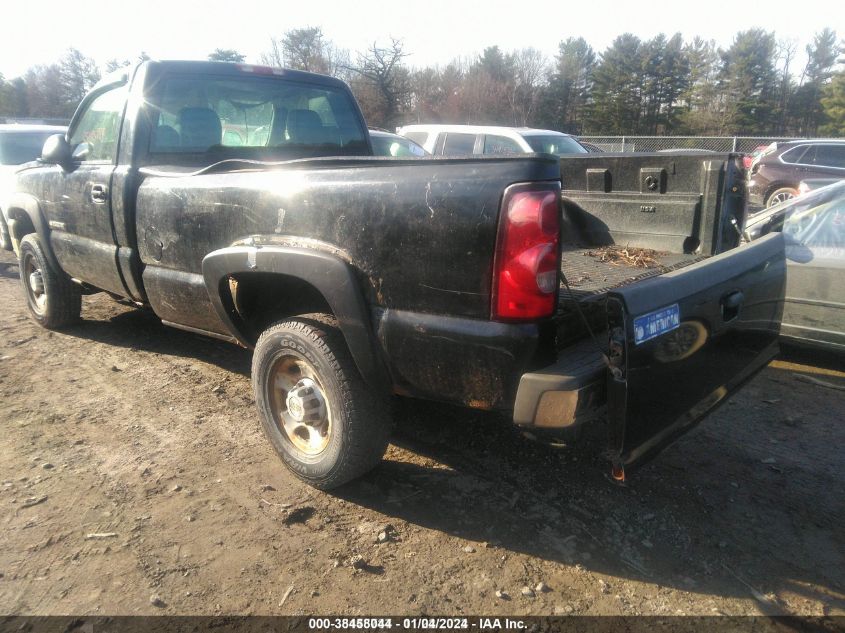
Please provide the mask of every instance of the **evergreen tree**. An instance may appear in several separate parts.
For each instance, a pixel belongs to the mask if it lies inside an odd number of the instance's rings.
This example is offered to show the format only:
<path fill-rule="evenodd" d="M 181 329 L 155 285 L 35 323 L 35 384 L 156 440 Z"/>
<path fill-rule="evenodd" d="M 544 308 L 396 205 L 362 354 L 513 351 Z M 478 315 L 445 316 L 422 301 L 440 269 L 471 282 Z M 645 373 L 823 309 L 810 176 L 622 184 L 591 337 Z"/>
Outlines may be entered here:
<path fill-rule="evenodd" d="M 13 88 L 11 84 L 5 81 L 5 80 L 1 72 L 0 75 L 0 117 L 12 115 L 13 103 Z"/>
<path fill-rule="evenodd" d="M 720 51 L 721 65 L 719 82 L 724 94 L 725 101 L 723 114 L 728 127 L 727 132 L 734 134 L 752 135 L 769 133 L 776 123 L 778 78 L 774 63 L 776 56 L 776 42 L 774 34 L 758 28 L 737 33 L 731 47 L 726 51 Z"/>
<path fill-rule="evenodd" d="M 209 61 L 229 62 L 241 63 L 245 61 L 245 56 L 234 49 L 226 49 L 217 48 L 207 56 Z"/>
<path fill-rule="evenodd" d="M 498 46 L 493 46 L 484 49 L 478 60 L 474 69 L 486 72 L 493 81 L 507 84 L 511 82 L 513 78 L 514 69 L 512 56 L 503 54 Z"/>
<path fill-rule="evenodd" d="M 66 116 L 70 116 L 87 93 L 100 78 L 100 73 L 94 60 L 84 56 L 77 48 L 70 48 L 58 64 L 58 69 L 62 109 Z"/>
<path fill-rule="evenodd" d="M 815 35 L 813 42 L 806 47 L 808 60 L 792 102 L 791 114 L 796 132 L 802 135 L 811 136 L 816 134 L 825 117 L 821 101 L 825 85 L 831 80 L 839 49 L 836 43 L 837 38 L 836 31 L 826 28 Z"/>
<path fill-rule="evenodd" d="M 678 125 L 679 103 L 689 81 L 689 64 L 683 50 L 683 38 L 678 32 L 668 40 L 661 33 L 641 46 L 641 88 L 642 98 L 639 133 L 654 135 L 669 133 Z"/>
<path fill-rule="evenodd" d="M 58 63 L 47 66 L 40 65 L 30 68 L 24 77 L 25 91 L 25 98 L 27 106 L 26 116 L 30 117 L 69 118 L 72 114 L 75 106 L 71 105 L 67 99 L 66 94 L 63 88 L 61 71 Z"/>
<path fill-rule="evenodd" d="M 693 134 L 697 133 L 714 134 L 721 133 L 721 118 L 718 111 L 719 99 L 716 83 L 719 56 L 714 41 L 706 41 L 699 37 L 695 37 L 692 42 L 685 45 L 683 51 L 689 71 L 686 87 L 680 96 L 682 110 L 679 116 L 679 131 L 685 134 Z"/>
<path fill-rule="evenodd" d="M 588 117 L 588 130 L 603 134 L 627 134 L 639 128 L 641 109 L 641 52 L 642 44 L 638 37 L 626 32 L 615 39 L 609 48 L 602 54 L 593 74 L 593 89 L 591 97 L 592 103 Z"/>
<path fill-rule="evenodd" d="M 820 133 L 836 137 L 845 137 L 845 67 L 833 74 L 831 80 L 824 86 L 820 101 L 825 121 L 820 129 Z M 845 65 L 845 56 L 838 60 L 839 65 Z M 845 43 L 838 49 L 840 53 L 845 53 Z"/>
<path fill-rule="evenodd" d="M 821 104 L 824 116 L 826 117 L 826 122 L 821 126 L 820 131 L 823 134 L 835 137 L 845 137 L 845 69 L 836 73 L 828 84 L 824 87 L 821 100 Z"/>
<path fill-rule="evenodd" d="M 583 118 L 588 101 L 596 59 L 595 53 L 583 38 L 570 38 L 559 43 L 559 50 L 554 67 L 545 88 L 542 92 L 542 103 L 540 116 L 544 126 L 572 133 L 580 132 Z"/>

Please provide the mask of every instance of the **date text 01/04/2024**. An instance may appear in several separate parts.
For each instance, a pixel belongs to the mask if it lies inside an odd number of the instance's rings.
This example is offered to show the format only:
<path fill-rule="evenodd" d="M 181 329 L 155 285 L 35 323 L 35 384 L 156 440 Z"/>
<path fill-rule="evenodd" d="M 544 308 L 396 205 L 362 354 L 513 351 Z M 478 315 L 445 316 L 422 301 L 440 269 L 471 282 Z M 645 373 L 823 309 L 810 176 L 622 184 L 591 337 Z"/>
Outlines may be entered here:
<path fill-rule="evenodd" d="M 394 628 L 412 630 L 467 630 L 471 629 L 484 630 L 521 630 L 527 627 L 523 620 L 511 618 L 427 618 L 423 617 L 413 618 L 402 618 L 309 618 L 308 623 L 309 630 L 319 630 L 390 629 Z"/>

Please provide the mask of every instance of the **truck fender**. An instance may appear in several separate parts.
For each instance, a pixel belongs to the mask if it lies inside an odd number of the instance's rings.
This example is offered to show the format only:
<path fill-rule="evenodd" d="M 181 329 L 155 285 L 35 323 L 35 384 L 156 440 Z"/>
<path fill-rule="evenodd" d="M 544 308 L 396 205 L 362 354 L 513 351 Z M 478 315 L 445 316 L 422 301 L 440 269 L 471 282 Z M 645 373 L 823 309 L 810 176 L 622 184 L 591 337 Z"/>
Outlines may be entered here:
<path fill-rule="evenodd" d="M 38 199 L 31 195 L 26 193 L 17 192 L 10 195 L 7 201 L 6 212 L 10 234 L 13 241 L 13 246 L 17 245 L 26 234 L 31 231 L 27 230 L 31 227 L 37 235 L 43 250 L 51 264 L 56 270 L 62 270 L 56 258 L 51 245 L 49 225 L 39 203 Z"/>
<path fill-rule="evenodd" d="M 379 352 L 364 296 L 350 266 L 342 260 L 332 255 L 310 249 L 281 246 L 235 246 L 214 251 L 203 258 L 202 267 L 204 282 L 214 309 L 229 331 L 245 347 L 253 347 L 236 312 L 228 289 L 228 277 L 240 273 L 261 272 L 295 277 L 310 284 L 322 294 L 335 316 L 353 359 L 364 380 L 372 387 L 386 392 L 389 388 L 389 375 Z"/>

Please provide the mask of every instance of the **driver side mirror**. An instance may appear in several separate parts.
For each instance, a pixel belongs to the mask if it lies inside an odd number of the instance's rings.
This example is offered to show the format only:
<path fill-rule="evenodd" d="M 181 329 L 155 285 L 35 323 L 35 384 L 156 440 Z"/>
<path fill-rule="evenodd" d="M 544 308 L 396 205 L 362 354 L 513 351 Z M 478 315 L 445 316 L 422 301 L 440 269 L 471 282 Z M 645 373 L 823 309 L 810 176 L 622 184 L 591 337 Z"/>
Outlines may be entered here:
<path fill-rule="evenodd" d="M 56 134 L 47 138 L 44 144 L 41 155 L 41 160 L 46 163 L 50 163 L 65 166 L 70 163 L 72 156 L 72 152 L 71 147 L 63 134 Z"/>

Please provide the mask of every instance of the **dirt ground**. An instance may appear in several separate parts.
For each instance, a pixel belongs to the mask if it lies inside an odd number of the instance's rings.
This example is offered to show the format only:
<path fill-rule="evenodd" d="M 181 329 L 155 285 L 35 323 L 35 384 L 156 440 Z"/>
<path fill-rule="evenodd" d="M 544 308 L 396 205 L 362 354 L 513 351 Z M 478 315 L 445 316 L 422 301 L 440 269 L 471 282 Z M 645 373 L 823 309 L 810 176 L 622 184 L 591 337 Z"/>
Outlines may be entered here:
<path fill-rule="evenodd" d="M 299 482 L 284 469 L 261 434 L 249 383 L 250 351 L 164 327 L 151 314 L 126 308 L 101 295 L 84 299 L 83 322 L 62 334 L 41 330 L 27 317 L 13 257 L 0 255 L 0 479 L 0 612 L 7 614 L 780 614 L 845 615 L 845 392 L 803 378 L 844 386 L 843 359 L 795 352 L 767 368 L 725 406 L 622 487 L 610 483 L 598 428 L 580 448 L 551 447 L 533 442 L 498 416 L 416 402 L 399 403 L 395 438 L 382 465 L 366 477 L 332 493 L 320 493 Z"/>

